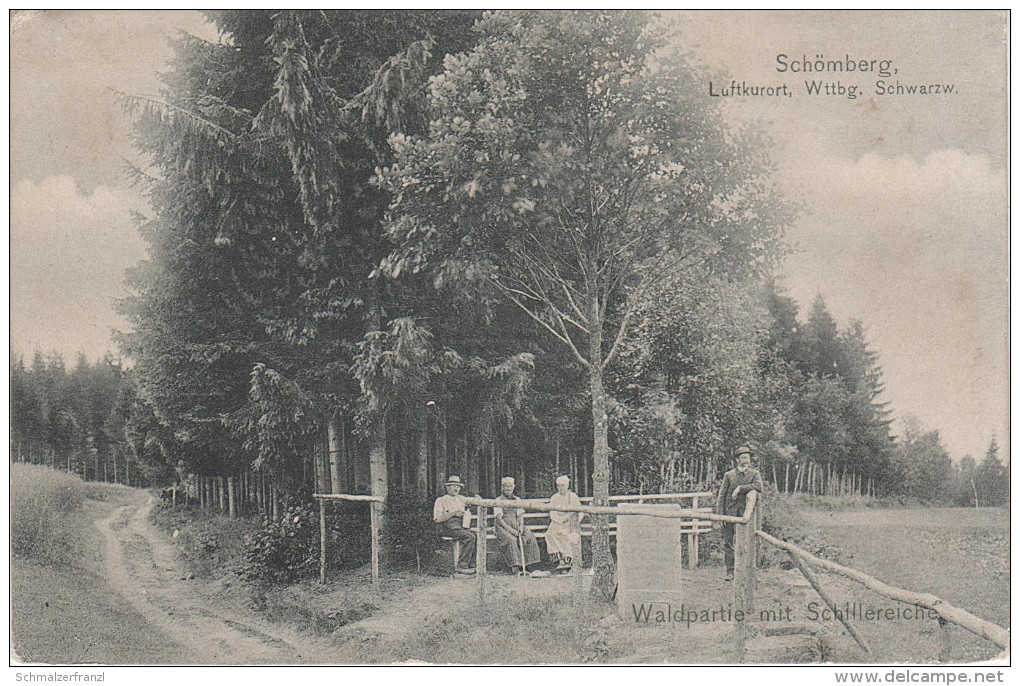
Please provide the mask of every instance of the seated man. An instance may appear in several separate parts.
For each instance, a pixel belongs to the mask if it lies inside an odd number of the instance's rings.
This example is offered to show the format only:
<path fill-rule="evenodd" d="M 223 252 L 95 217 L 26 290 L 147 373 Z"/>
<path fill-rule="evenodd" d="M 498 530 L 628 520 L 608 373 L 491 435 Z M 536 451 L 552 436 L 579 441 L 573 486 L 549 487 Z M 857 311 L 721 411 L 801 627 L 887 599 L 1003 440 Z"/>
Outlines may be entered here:
<path fill-rule="evenodd" d="M 459 494 L 463 485 L 458 475 L 450 475 L 445 484 L 446 494 L 437 499 L 434 506 L 433 517 L 441 536 L 447 536 L 460 543 L 460 556 L 455 565 L 455 573 L 470 574 L 475 572 L 476 535 L 467 528 L 470 517 L 464 497 Z"/>
<path fill-rule="evenodd" d="M 751 466 L 753 452 L 748 446 L 741 446 L 734 452 L 735 468 L 726 472 L 717 495 L 715 509 L 717 514 L 742 517 L 744 513 L 748 493 L 752 491 L 763 492 L 763 481 L 759 472 Z M 726 571 L 725 580 L 732 580 L 734 572 L 734 547 L 735 525 L 725 521 L 722 525 Z"/>
<path fill-rule="evenodd" d="M 506 503 L 507 507 L 495 507 L 493 511 L 495 519 L 495 532 L 500 551 L 503 558 L 514 573 L 527 574 L 533 577 L 546 577 L 551 575 L 548 571 L 533 570 L 541 563 L 541 555 L 535 535 L 524 525 L 524 516 L 525 510 L 512 507 L 512 503 L 521 499 L 514 495 L 515 481 L 512 477 L 504 477 L 501 482 L 501 494 L 496 501 Z"/>

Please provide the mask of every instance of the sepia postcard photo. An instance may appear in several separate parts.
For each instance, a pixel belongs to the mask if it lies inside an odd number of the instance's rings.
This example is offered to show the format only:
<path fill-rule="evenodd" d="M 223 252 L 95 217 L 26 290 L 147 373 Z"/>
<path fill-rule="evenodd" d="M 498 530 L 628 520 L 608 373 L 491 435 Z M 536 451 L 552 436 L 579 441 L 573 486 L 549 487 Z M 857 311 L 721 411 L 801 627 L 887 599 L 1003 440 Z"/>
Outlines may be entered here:
<path fill-rule="evenodd" d="M 17 681 L 115 681 L 118 667 L 149 666 L 134 678 L 223 678 L 206 672 L 160 673 L 161 666 L 457 665 L 675 665 L 713 667 L 784 665 L 793 684 L 820 665 L 839 681 L 946 681 L 1001 682 L 1010 658 L 1008 187 L 1008 11 L 795 11 L 387 10 L 10 10 L 10 666 Z"/>

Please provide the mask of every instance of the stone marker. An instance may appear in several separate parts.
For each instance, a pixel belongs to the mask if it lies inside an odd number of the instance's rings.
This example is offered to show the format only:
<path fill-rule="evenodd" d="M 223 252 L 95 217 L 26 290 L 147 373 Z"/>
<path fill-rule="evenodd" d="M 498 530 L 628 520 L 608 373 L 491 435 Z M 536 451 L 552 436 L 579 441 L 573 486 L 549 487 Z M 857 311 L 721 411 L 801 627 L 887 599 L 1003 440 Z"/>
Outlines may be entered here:
<path fill-rule="evenodd" d="M 681 519 L 632 515 L 617 517 L 617 543 L 618 575 L 617 606 L 620 617 L 627 621 L 635 622 L 635 608 L 651 606 L 649 624 L 656 623 L 656 615 L 661 609 L 669 622 L 672 615 L 680 612 L 682 603 L 681 578 L 682 574 L 681 535 Z"/>

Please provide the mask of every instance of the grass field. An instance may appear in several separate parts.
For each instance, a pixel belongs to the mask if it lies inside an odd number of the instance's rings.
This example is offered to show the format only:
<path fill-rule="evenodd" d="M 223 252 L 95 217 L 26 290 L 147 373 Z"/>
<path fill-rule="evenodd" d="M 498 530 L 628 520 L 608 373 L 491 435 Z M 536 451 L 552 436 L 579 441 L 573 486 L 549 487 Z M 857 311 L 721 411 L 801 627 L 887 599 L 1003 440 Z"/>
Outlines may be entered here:
<path fill-rule="evenodd" d="M 908 590 L 931 593 L 960 608 L 1005 627 L 1010 627 L 1009 570 L 1009 512 L 1002 508 L 942 508 L 935 509 L 842 511 L 838 512 L 806 512 L 805 516 L 819 537 L 833 541 L 839 546 L 841 563 L 872 575 L 885 582 Z M 939 636 L 932 623 L 878 622 L 860 625 L 866 636 L 892 654 L 894 658 L 930 660 L 937 657 Z M 951 654 L 953 660 L 966 661 L 992 658 L 997 652 L 994 646 L 958 628 L 952 628 L 953 648 Z M 826 582 L 841 589 L 840 601 L 857 600 L 873 605 L 895 604 L 857 585 L 826 575 Z"/>

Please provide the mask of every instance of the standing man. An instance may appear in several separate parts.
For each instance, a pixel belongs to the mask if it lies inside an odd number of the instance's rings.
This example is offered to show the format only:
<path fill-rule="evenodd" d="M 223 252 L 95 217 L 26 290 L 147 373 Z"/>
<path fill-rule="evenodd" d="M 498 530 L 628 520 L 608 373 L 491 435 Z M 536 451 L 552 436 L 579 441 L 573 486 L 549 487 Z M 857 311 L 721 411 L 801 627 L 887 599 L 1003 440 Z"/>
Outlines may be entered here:
<path fill-rule="evenodd" d="M 475 572 L 475 561 L 476 541 L 475 534 L 468 529 L 470 514 L 467 509 L 465 498 L 459 494 L 463 486 L 459 475 L 450 475 L 445 484 L 446 494 L 437 499 L 434 506 L 433 517 L 441 536 L 447 536 L 460 543 L 460 555 L 454 572 L 464 574 L 471 574 Z"/>
<path fill-rule="evenodd" d="M 716 498 L 715 512 L 722 515 L 743 516 L 747 494 L 751 491 L 763 492 L 763 482 L 760 473 L 751 466 L 753 452 L 748 446 L 741 446 L 734 453 L 736 467 L 725 474 Z M 725 580 L 732 580 L 734 571 L 734 546 L 735 524 L 723 521 L 722 526 L 726 571 Z"/>

